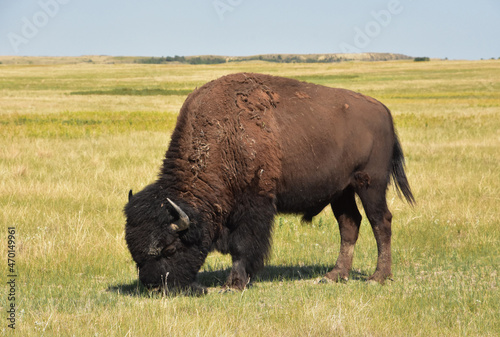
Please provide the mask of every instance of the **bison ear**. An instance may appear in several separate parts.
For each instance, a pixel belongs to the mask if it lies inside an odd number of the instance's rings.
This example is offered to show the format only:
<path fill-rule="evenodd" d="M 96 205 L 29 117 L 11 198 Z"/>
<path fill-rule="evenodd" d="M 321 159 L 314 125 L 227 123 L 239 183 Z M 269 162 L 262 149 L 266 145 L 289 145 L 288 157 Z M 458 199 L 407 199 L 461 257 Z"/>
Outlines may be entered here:
<path fill-rule="evenodd" d="M 130 202 L 133 196 L 132 189 L 129 191 L 128 197 L 128 201 Z"/>
<path fill-rule="evenodd" d="M 180 218 L 169 226 L 176 232 L 182 231 L 188 229 L 190 222 L 189 218 L 186 214 L 181 208 L 168 198 L 167 199 L 168 201 L 172 206 L 178 214 L 179 217 Z"/>

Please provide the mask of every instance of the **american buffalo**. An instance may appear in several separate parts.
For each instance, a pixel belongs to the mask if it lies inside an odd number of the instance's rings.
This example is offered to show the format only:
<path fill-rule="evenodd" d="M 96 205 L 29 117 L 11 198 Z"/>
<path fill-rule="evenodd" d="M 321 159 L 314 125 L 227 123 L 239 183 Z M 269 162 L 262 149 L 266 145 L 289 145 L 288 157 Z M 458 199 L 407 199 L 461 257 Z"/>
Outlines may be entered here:
<path fill-rule="evenodd" d="M 331 88 L 290 79 L 260 74 L 237 73 L 209 82 L 189 95 L 182 107 L 157 181 L 135 194 L 130 193 L 124 210 L 126 217 L 126 242 L 139 271 L 139 279 L 145 286 L 187 290 L 202 293 L 206 290 L 196 283 L 196 276 L 209 252 L 213 250 L 231 254 L 233 264 L 226 286 L 242 290 L 262 266 L 269 253 L 274 215 L 279 212 L 301 214 L 304 220 L 310 220 L 329 204 L 338 222 L 341 237 L 340 252 L 334 268 L 325 276 L 332 280 L 347 280 L 352 264 L 354 246 L 358 237 L 361 218 L 355 200 L 355 193 L 359 196 L 374 233 L 378 249 L 377 269 L 368 279 L 382 283 L 391 276 L 391 215 L 386 202 L 386 190 L 391 178 L 409 203 L 415 202 L 405 174 L 403 152 L 394 128 L 390 111 L 380 102 L 370 97 L 348 90 Z"/>

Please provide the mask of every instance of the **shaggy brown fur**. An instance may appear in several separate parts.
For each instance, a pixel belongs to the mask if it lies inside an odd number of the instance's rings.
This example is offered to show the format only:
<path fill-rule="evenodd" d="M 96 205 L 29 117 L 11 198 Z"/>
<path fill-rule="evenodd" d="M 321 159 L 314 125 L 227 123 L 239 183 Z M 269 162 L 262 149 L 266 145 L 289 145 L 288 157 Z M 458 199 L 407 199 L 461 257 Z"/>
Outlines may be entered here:
<path fill-rule="evenodd" d="M 182 108 L 158 180 L 131 198 L 125 209 L 127 218 L 126 235 L 127 244 L 140 270 L 139 277 L 143 283 L 154 286 L 162 284 L 172 287 L 193 287 L 196 275 L 209 251 L 215 249 L 233 256 L 233 268 L 226 285 L 242 290 L 253 275 L 262 267 L 270 247 L 273 217 L 278 212 L 303 214 L 304 220 L 309 220 L 330 203 L 338 221 L 341 235 L 340 254 L 334 269 L 325 276 L 334 280 L 347 279 L 352 263 L 352 257 L 361 219 L 353 196 L 358 193 L 373 230 L 379 251 L 376 272 L 369 278 L 382 283 L 391 275 L 391 214 L 387 208 L 385 194 L 391 175 L 407 200 L 412 204 L 413 198 L 404 171 L 404 157 L 388 109 L 375 99 L 347 90 L 330 88 L 289 79 L 258 74 L 241 73 L 226 76 L 206 84 L 189 95 Z M 178 234 L 167 226 L 179 217 L 166 201 L 166 197 L 172 199 L 190 217 L 190 228 Z"/>

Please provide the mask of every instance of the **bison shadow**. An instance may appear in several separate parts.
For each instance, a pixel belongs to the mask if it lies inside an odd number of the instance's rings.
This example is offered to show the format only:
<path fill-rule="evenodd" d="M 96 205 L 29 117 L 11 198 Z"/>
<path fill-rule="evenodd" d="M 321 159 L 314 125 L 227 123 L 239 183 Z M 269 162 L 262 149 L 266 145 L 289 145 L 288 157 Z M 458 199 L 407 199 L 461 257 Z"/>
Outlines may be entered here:
<path fill-rule="evenodd" d="M 278 266 L 268 265 L 261 270 L 251 284 L 258 284 L 259 282 L 292 281 L 319 279 L 323 278 L 325 274 L 333 268 L 333 266 L 320 265 L 304 266 Z M 199 272 L 197 279 L 198 284 L 208 288 L 222 288 L 232 269 L 228 268 L 223 270 L 209 271 L 203 271 Z M 107 291 L 128 296 L 134 296 L 141 297 L 151 295 L 150 291 L 146 288 L 136 279 L 134 282 L 114 285 L 108 287 Z M 361 270 L 351 270 L 349 277 L 350 280 L 359 281 L 366 281 L 370 275 L 366 272 Z"/>
<path fill-rule="evenodd" d="M 288 281 L 295 281 L 317 279 L 323 278 L 325 274 L 331 270 L 333 266 L 320 265 L 300 266 L 278 266 L 268 265 L 261 270 L 251 284 L 257 284 L 261 282 Z M 198 283 L 206 287 L 222 287 L 229 274 L 232 269 L 228 268 L 224 270 L 212 271 L 203 271 L 198 274 Z M 358 270 L 351 270 L 349 277 L 350 280 L 354 280 L 367 281 L 369 274 L 366 272 Z"/>

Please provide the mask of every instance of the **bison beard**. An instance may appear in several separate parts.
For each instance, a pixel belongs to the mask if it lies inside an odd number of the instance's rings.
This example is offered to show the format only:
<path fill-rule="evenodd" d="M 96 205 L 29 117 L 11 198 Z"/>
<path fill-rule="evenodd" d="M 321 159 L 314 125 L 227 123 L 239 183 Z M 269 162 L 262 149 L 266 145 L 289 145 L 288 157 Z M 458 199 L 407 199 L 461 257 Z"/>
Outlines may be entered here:
<path fill-rule="evenodd" d="M 347 90 L 330 88 L 289 79 L 258 74 L 241 73 L 226 76 L 206 84 L 189 95 L 182 108 L 157 181 L 135 195 L 131 193 L 125 209 L 127 245 L 138 268 L 140 281 L 150 287 L 162 286 L 168 289 L 190 289 L 200 294 L 205 291 L 195 284 L 197 274 L 209 252 L 214 249 L 232 256 L 233 266 L 226 285 L 241 290 L 263 265 L 270 248 L 273 219 L 277 212 L 302 214 L 304 220 L 310 220 L 330 203 L 338 223 L 341 237 L 340 252 L 336 264 L 326 277 L 336 281 L 348 278 L 361 219 L 355 200 L 355 193 L 359 196 L 373 230 L 378 249 L 377 269 L 369 279 L 382 283 L 391 276 L 391 214 L 386 205 L 386 190 L 392 175 L 396 186 L 411 204 L 414 200 L 405 174 L 403 153 L 394 129 L 391 114 L 384 105 L 372 98 Z"/>

